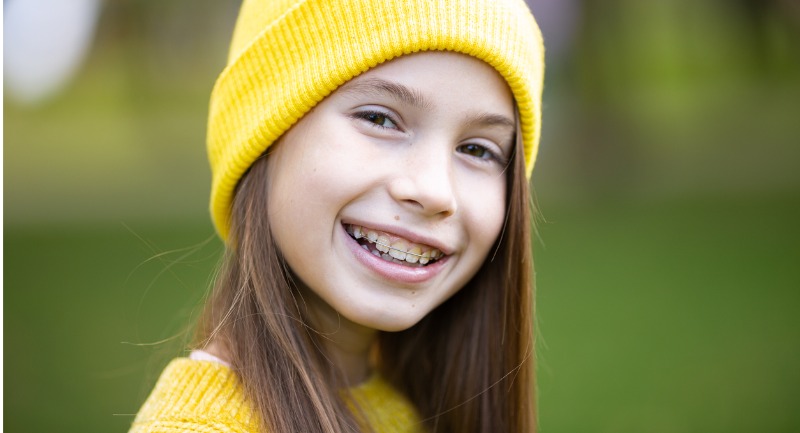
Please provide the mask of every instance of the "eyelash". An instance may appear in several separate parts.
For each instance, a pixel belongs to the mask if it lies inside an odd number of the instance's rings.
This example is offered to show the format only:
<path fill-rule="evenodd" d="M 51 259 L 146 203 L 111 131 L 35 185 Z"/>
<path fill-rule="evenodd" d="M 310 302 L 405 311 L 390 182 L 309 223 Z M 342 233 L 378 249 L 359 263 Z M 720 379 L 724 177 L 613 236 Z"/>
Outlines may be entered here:
<path fill-rule="evenodd" d="M 505 166 L 507 162 L 503 156 L 492 150 L 488 147 L 480 144 L 474 143 L 466 143 L 458 146 L 456 151 L 460 151 L 469 146 L 474 146 L 478 148 L 485 153 L 485 157 L 471 155 L 467 152 L 461 152 L 469 156 L 472 156 L 482 161 L 492 162 L 496 162 L 500 164 Z"/>
<path fill-rule="evenodd" d="M 368 126 L 388 130 L 395 129 L 400 130 L 398 123 L 393 117 L 393 116 L 386 112 L 377 110 L 367 110 L 354 113 L 351 117 L 365 122 Z M 386 121 L 391 122 L 394 126 L 387 126 L 376 123 L 374 120 L 370 119 L 372 117 L 379 117 L 384 119 L 384 123 Z"/>
<path fill-rule="evenodd" d="M 354 113 L 350 116 L 355 119 L 360 120 L 367 124 L 369 127 L 378 128 L 382 130 L 400 130 L 398 123 L 390 113 L 379 110 L 367 110 Z M 459 152 L 464 148 L 468 146 L 476 146 L 486 153 L 487 157 L 483 157 L 470 155 L 466 152 L 460 152 L 484 162 L 496 162 L 504 166 L 509 162 L 500 154 L 483 145 L 475 143 L 466 143 L 460 145 L 456 148 Z M 374 121 L 375 117 L 383 118 L 384 122 L 390 122 L 395 126 L 386 126 L 379 124 Z"/>

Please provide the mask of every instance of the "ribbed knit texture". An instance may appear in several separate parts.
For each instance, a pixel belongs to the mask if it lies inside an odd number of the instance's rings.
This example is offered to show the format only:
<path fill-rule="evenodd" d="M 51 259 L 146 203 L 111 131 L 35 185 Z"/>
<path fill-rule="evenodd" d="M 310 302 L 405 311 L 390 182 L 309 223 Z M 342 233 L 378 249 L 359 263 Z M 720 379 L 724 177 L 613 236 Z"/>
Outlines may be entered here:
<path fill-rule="evenodd" d="M 211 96 L 208 131 L 208 150 L 212 173 L 211 213 L 218 232 L 223 239 L 227 238 L 231 204 L 236 184 L 255 160 L 277 139 L 322 99 L 350 79 L 383 62 L 402 55 L 421 51 L 440 50 L 459 52 L 481 59 L 496 69 L 509 85 L 518 107 L 528 176 L 532 173 L 540 133 L 541 95 L 544 64 L 542 40 L 538 27 L 523 0 L 244 0 L 234 32 L 227 66 L 218 79 Z"/>
<path fill-rule="evenodd" d="M 250 408 L 245 402 L 243 391 L 235 374 L 228 367 L 215 363 L 181 358 L 172 361 L 163 372 L 151 394 L 135 418 L 130 433 L 175 433 L 179 432 L 216 433 L 257 433 L 259 425 Z M 374 376 L 366 382 L 349 390 L 348 404 L 356 403 L 361 409 L 357 414 L 362 414 L 375 433 L 420 433 L 424 432 L 413 407 L 406 399 L 378 376 Z"/>

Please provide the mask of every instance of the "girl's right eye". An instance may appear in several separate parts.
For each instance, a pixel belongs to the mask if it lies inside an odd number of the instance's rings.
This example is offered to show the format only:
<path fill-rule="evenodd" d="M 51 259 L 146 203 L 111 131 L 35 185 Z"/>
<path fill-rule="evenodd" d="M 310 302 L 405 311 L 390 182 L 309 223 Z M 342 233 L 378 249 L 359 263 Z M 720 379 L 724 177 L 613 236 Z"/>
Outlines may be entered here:
<path fill-rule="evenodd" d="M 374 127 L 386 129 L 399 129 L 397 124 L 392 119 L 388 113 L 371 110 L 369 111 L 365 111 L 354 113 L 352 117 L 363 121 Z"/>

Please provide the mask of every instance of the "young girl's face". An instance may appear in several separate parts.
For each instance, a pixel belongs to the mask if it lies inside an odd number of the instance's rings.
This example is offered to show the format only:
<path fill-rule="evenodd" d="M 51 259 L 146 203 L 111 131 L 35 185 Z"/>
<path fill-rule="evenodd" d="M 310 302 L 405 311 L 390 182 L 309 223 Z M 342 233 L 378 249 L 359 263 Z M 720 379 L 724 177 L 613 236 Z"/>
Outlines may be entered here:
<path fill-rule="evenodd" d="M 413 325 L 464 286 L 483 264 L 502 228 L 505 211 L 506 182 L 505 169 L 514 149 L 515 117 L 512 97 L 504 80 L 488 65 L 464 54 L 429 52 L 404 56 L 377 67 L 347 82 L 308 113 L 273 147 L 268 157 L 270 226 L 277 243 L 289 266 L 313 298 L 309 305 L 333 310 L 351 322 L 374 329 L 396 331 Z"/>

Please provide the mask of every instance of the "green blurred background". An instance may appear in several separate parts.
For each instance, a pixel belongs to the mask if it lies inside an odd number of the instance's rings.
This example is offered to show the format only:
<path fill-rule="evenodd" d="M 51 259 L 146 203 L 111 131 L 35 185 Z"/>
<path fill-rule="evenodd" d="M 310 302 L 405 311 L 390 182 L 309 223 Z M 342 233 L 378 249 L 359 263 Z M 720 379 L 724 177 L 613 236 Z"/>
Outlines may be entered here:
<path fill-rule="evenodd" d="M 800 38 L 800 5 L 794 0 L 692 0 L 634 1 L 531 0 L 545 35 L 548 48 L 544 135 L 533 181 L 541 214 L 536 241 L 539 405 L 541 432 L 787 432 L 800 430 Z M 214 0 L 119 0 L 103 2 L 86 58 L 61 91 L 34 102 L 15 97 L 6 68 L 4 110 L 4 426 L 8 432 L 83 431 L 125 431 L 166 361 L 182 352 L 221 251 L 205 210 L 210 179 L 204 152 L 206 105 L 216 74 L 222 69 L 239 2 Z M 9 26 L 11 1 L 4 1 L 6 30 Z M 5 49 L 16 41 L 5 31 Z"/>

